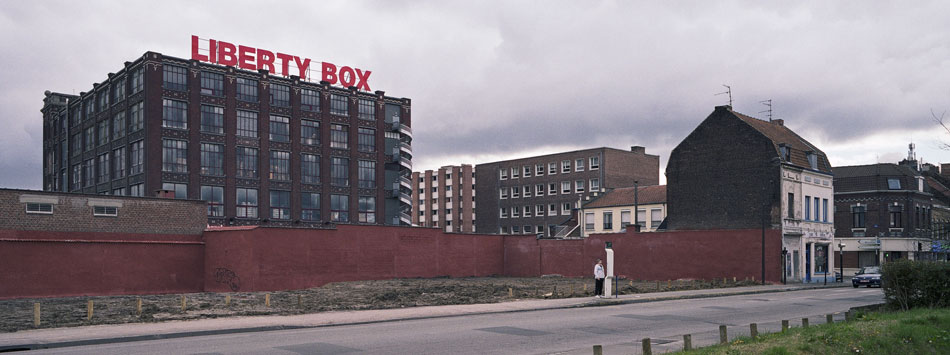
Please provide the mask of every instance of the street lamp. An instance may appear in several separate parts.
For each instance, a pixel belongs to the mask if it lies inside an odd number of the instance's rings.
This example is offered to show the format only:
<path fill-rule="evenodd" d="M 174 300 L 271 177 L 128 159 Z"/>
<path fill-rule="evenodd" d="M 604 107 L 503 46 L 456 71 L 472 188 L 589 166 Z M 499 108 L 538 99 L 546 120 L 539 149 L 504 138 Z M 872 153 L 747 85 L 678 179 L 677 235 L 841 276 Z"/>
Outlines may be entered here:
<path fill-rule="evenodd" d="M 787 284 L 787 278 L 786 280 L 787 270 L 787 255 L 788 251 L 786 247 L 783 247 L 781 252 L 782 254 L 782 263 L 783 269 L 782 267 L 783 272 L 782 277 L 783 284 Z"/>
<path fill-rule="evenodd" d="M 838 245 L 839 249 L 839 268 L 841 277 L 841 281 L 843 284 L 843 276 L 844 278 L 843 271 L 843 248 L 846 246 L 844 242 L 840 242 Z"/>

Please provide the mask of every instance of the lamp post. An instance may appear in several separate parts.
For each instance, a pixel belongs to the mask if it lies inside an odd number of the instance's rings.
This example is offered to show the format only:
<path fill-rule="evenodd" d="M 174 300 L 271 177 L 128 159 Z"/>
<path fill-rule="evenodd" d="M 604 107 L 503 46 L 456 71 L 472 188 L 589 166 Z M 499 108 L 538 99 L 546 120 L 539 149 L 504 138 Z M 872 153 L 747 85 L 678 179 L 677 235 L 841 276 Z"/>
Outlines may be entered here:
<path fill-rule="evenodd" d="M 841 276 L 841 281 L 843 284 L 843 249 L 846 245 L 842 242 L 841 241 L 838 245 L 839 249 L 839 272 Z"/>
<path fill-rule="evenodd" d="M 782 278 L 783 284 L 787 284 L 787 278 L 786 280 L 787 272 L 787 255 L 788 251 L 787 248 L 783 247 L 781 252 L 782 256 L 782 260 L 783 272 Z"/>

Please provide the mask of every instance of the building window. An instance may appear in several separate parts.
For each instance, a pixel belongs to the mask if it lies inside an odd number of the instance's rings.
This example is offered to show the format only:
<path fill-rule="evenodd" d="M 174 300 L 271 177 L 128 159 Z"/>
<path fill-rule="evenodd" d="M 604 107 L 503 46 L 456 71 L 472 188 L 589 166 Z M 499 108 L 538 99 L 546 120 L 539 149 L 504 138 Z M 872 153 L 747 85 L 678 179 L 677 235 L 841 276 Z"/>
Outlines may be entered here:
<path fill-rule="evenodd" d="M 888 184 L 888 189 L 893 190 L 900 190 L 901 188 L 901 182 L 899 179 L 895 178 L 890 178 L 886 180 Z"/>
<path fill-rule="evenodd" d="M 134 71 L 132 77 L 131 89 L 131 93 L 134 94 L 139 92 L 143 90 L 144 86 L 144 72 L 142 67 L 140 67 Z"/>
<path fill-rule="evenodd" d="M 224 78 L 222 74 L 214 73 L 205 71 L 201 71 L 201 94 L 222 97 L 220 96 L 224 96 L 224 89 L 223 80 Z"/>
<path fill-rule="evenodd" d="M 110 168 L 110 160 L 109 153 L 105 153 L 98 156 L 98 166 L 97 183 L 104 183 L 109 182 L 111 169 Z"/>
<path fill-rule="evenodd" d="M 362 128 L 358 128 L 358 150 L 364 152 L 376 152 L 375 129 L 364 128 L 360 127 Z"/>
<path fill-rule="evenodd" d="M 562 181 L 561 184 L 561 193 L 564 194 L 570 194 L 571 192 L 571 182 L 569 181 Z"/>
<path fill-rule="evenodd" d="M 112 126 L 113 130 L 113 139 L 116 139 L 124 137 L 126 132 L 126 115 L 125 111 L 120 111 L 113 116 Z"/>
<path fill-rule="evenodd" d="M 331 221 L 336 222 L 348 222 L 348 196 L 344 195 L 340 195 L 332 194 L 331 197 Z"/>
<path fill-rule="evenodd" d="M 508 170 L 506 169 L 503 169 L 499 170 L 499 179 L 502 180 L 507 180 L 508 178 Z"/>
<path fill-rule="evenodd" d="M 305 111 L 316 112 L 320 112 L 320 95 L 319 91 L 305 89 L 300 90 L 301 100 L 301 109 Z"/>
<path fill-rule="evenodd" d="M 52 204 L 48 203 L 26 203 L 26 213 L 37 214 L 53 214 L 53 209 Z"/>
<path fill-rule="evenodd" d="M 515 179 L 520 177 L 520 168 L 516 167 L 512 167 L 511 169 L 510 167 L 510 175 L 512 179 Z"/>
<path fill-rule="evenodd" d="M 500 210 L 500 218 L 508 218 L 508 208 L 506 207 L 501 207 Z"/>
<path fill-rule="evenodd" d="M 621 215 L 620 213 L 621 221 L 621 228 L 625 228 L 632 223 L 631 220 L 631 211 L 629 210 L 621 210 Z"/>
<path fill-rule="evenodd" d="M 814 199 L 814 211 L 813 220 L 816 221 L 820 221 L 820 203 L 819 205 L 820 200 L 817 196 Z"/>
<path fill-rule="evenodd" d="M 609 211 L 605 211 L 604 213 L 603 211 L 603 229 L 606 231 L 611 231 L 613 230 L 612 217 L 613 213 Z"/>
<path fill-rule="evenodd" d="M 561 214 L 564 215 L 569 215 L 571 211 L 572 207 L 571 208 L 571 203 L 563 203 L 562 206 Z"/>
<path fill-rule="evenodd" d="M 249 188 L 236 188 L 236 217 L 241 218 L 258 218 L 258 190 Z"/>
<path fill-rule="evenodd" d="M 889 228 L 902 228 L 902 206 L 898 205 L 892 205 L 888 206 L 890 219 L 889 220 Z"/>
<path fill-rule="evenodd" d="M 201 143 L 201 148 L 200 157 L 201 161 L 200 174 L 205 175 L 222 176 L 224 175 L 223 168 L 223 154 L 224 146 L 219 144 Z"/>
<path fill-rule="evenodd" d="M 249 102 L 258 102 L 258 84 L 257 80 L 249 79 L 238 77 L 236 80 L 236 96 L 237 100 Z"/>
<path fill-rule="evenodd" d="M 115 179 L 124 178 L 126 175 L 126 147 L 122 147 L 117 149 L 113 150 L 113 178 Z"/>
<path fill-rule="evenodd" d="M 119 77 L 113 85 L 112 88 L 113 102 L 114 104 L 125 98 L 125 92 L 126 84 L 125 77 Z"/>
<path fill-rule="evenodd" d="M 110 125 L 109 125 L 111 121 L 107 119 L 98 122 L 98 145 L 103 145 L 109 142 L 110 134 Z"/>
<path fill-rule="evenodd" d="M 117 216 L 117 207 L 109 206 L 93 206 L 93 216 L 100 216 L 113 217 Z"/>
<path fill-rule="evenodd" d="M 641 228 L 641 229 L 645 227 L 646 225 L 646 210 L 637 210 L 637 215 L 636 224 L 638 224 Z"/>
<path fill-rule="evenodd" d="M 531 210 L 530 205 L 527 205 L 523 207 L 523 217 L 531 217 Z"/>
<path fill-rule="evenodd" d="M 306 221 L 318 221 L 321 219 L 320 212 L 320 206 L 321 202 L 320 193 L 313 193 L 305 192 L 301 194 L 301 220 Z"/>
<path fill-rule="evenodd" d="M 543 176 L 545 171 L 544 164 L 538 164 L 536 165 L 535 176 Z"/>
<path fill-rule="evenodd" d="M 82 168 L 81 164 L 75 164 L 72 168 L 72 182 L 71 189 L 76 190 L 80 189 L 83 185 L 82 184 Z"/>
<path fill-rule="evenodd" d="M 584 192 L 585 190 L 585 180 L 576 180 L 575 183 L 575 191 L 578 192 Z"/>
<path fill-rule="evenodd" d="M 165 64 L 163 67 L 163 88 L 171 90 L 182 91 L 187 91 L 187 68 Z"/>
<path fill-rule="evenodd" d="M 331 124 L 330 127 L 331 141 L 330 146 L 331 148 L 348 149 L 348 126 L 336 124 Z"/>
<path fill-rule="evenodd" d="M 595 228 L 595 214 L 592 212 L 587 212 L 586 211 L 584 220 L 585 224 L 585 230 L 589 231 L 593 231 Z"/>
<path fill-rule="evenodd" d="M 500 188 L 500 199 L 506 199 L 508 198 L 508 194 L 509 188 L 505 187 L 501 187 L 503 188 Z"/>
<path fill-rule="evenodd" d="M 794 218 L 794 202 L 795 200 L 794 193 L 788 193 L 787 196 L 787 218 L 792 219 Z"/>
<path fill-rule="evenodd" d="M 98 104 L 98 111 L 102 112 L 108 109 L 109 99 L 109 93 L 106 91 L 101 91 L 97 94 Z"/>
<path fill-rule="evenodd" d="M 258 178 L 258 148 L 237 146 L 236 149 L 236 177 L 241 178 Z"/>
<path fill-rule="evenodd" d="M 93 114 L 96 112 L 95 108 L 95 104 L 94 100 L 90 100 L 83 103 L 85 106 L 85 116 L 84 118 L 88 120 L 93 118 Z"/>
<path fill-rule="evenodd" d="M 555 204 L 549 204 L 548 209 L 548 215 L 554 216 L 557 215 L 557 205 Z"/>
<path fill-rule="evenodd" d="M 555 183 L 550 183 L 548 186 L 548 195 L 556 195 L 557 193 L 557 184 Z"/>
<path fill-rule="evenodd" d="M 358 118 L 366 120 L 376 120 L 376 114 L 375 105 L 373 101 L 364 99 L 360 99 L 358 105 Z"/>
<path fill-rule="evenodd" d="M 85 150 L 87 151 L 92 150 L 95 146 L 95 127 L 90 125 L 84 132 Z"/>
<path fill-rule="evenodd" d="M 187 141 L 172 139 L 163 139 L 163 156 L 162 154 L 163 167 L 162 171 L 178 173 L 187 173 Z"/>
<path fill-rule="evenodd" d="M 129 188 L 129 196 L 135 196 L 140 197 L 144 196 L 144 184 L 134 184 L 136 185 L 131 185 Z"/>
<path fill-rule="evenodd" d="M 208 202 L 207 211 L 207 215 L 213 217 L 220 217 L 224 216 L 223 205 L 224 207 L 223 187 L 217 186 L 201 186 L 200 189 L 201 199 Z"/>
<path fill-rule="evenodd" d="M 334 94 L 330 94 L 330 113 L 334 115 L 347 116 L 348 112 L 347 98 L 345 96 Z"/>
<path fill-rule="evenodd" d="M 822 199 L 822 221 L 827 223 L 828 221 L 828 199 Z"/>
<path fill-rule="evenodd" d="M 73 135 L 72 134 L 71 144 L 71 148 L 74 156 L 80 154 L 83 150 L 83 145 L 82 134 L 78 133 Z"/>
<path fill-rule="evenodd" d="M 223 107 L 207 105 L 201 105 L 201 124 L 200 128 L 203 133 L 224 134 L 223 115 L 224 111 Z"/>
<path fill-rule="evenodd" d="M 519 186 L 514 186 L 512 187 L 511 188 L 511 198 L 518 198 L 520 197 L 521 187 Z"/>
<path fill-rule="evenodd" d="M 530 185 L 527 185 L 523 186 L 523 194 L 522 192 L 523 197 L 531 197 L 531 187 Z M 449 187 L 451 186 L 446 186 Z"/>
<path fill-rule="evenodd" d="M 595 170 L 599 169 L 600 160 L 599 157 L 590 157 L 589 160 L 589 169 L 591 170 Z"/>
<path fill-rule="evenodd" d="M 596 192 L 600 190 L 600 188 L 599 179 L 595 178 L 596 179 L 590 179 L 590 191 L 592 192 Z"/>
<path fill-rule="evenodd" d="M 866 206 L 852 206 L 852 228 L 865 228 L 865 224 Z"/>
<path fill-rule="evenodd" d="M 271 141 L 278 142 L 290 142 L 289 135 L 290 137 L 289 117 L 272 115 L 270 117 L 270 128 L 269 137 Z"/>
<path fill-rule="evenodd" d="M 360 196 L 358 201 L 359 209 L 359 222 L 364 223 L 376 223 L 375 219 L 376 211 L 376 201 L 375 197 L 370 197 Z"/>
<path fill-rule="evenodd" d="M 129 132 L 135 132 L 140 130 L 144 128 L 144 102 L 139 102 L 131 106 L 130 111 L 130 115 Z"/>
<path fill-rule="evenodd" d="M 113 188 L 112 195 L 119 196 L 125 196 L 126 194 L 126 188 L 123 187 L 114 189 Z"/>
<path fill-rule="evenodd" d="M 551 175 L 556 174 L 557 172 L 557 164 L 552 162 L 548 164 L 548 174 Z"/>
<path fill-rule="evenodd" d="M 279 180 L 283 181 L 290 180 L 289 170 L 290 170 L 289 164 L 290 152 L 272 150 L 270 156 L 270 180 Z"/>
<path fill-rule="evenodd" d="M 95 159 L 89 159 L 84 161 L 83 172 L 84 173 L 83 180 L 85 182 L 85 186 L 91 186 L 95 185 L 96 181 L 95 176 Z"/>
<path fill-rule="evenodd" d="M 544 205 L 540 204 L 539 204 L 535 206 L 535 215 L 538 216 L 544 216 L 545 212 L 545 210 Z"/>
<path fill-rule="evenodd" d="M 809 196 L 805 196 L 804 207 L 804 220 L 809 221 L 807 220 L 811 220 L 811 197 Z"/>
<path fill-rule="evenodd" d="M 163 99 L 163 122 L 162 126 L 166 128 L 187 129 L 187 102 L 167 99 Z"/>
<path fill-rule="evenodd" d="M 523 168 L 522 175 L 525 177 L 531 177 L 532 175 L 532 171 L 531 166 L 525 165 Z"/>
<path fill-rule="evenodd" d="M 288 86 L 279 84 L 271 84 L 270 87 L 270 103 L 272 106 L 285 107 L 290 107 L 290 89 Z"/>
<path fill-rule="evenodd" d="M 257 120 L 258 116 L 257 112 L 249 111 L 237 110 L 236 117 L 237 115 L 237 126 L 236 135 L 241 137 L 256 138 L 258 137 L 258 124 Z"/>
<path fill-rule="evenodd" d="M 307 145 L 320 145 L 320 135 L 319 122 L 315 121 L 305 120 L 301 120 L 301 143 Z"/>
<path fill-rule="evenodd" d="M 780 153 L 784 161 L 789 162 L 790 160 L 790 151 L 789 147 L 783 144 L 779 146 L 780 152 Z"/>
<path fill-rule="evenodd" d="M 317 155 L 303 153 L 301 156 L 301 182 L 307 184 L 320 184 L 320 157 Z"/>
<path fill-rule="evenodd" d="M 360 188 L 376 188 L 376 161 L 358 160 L 358 183 Z M 448 189 L 450 186 L 447 186 Z"/>
<path fill-rule="evenodd" d="M 173 198 L 178 199 L 188 199 L 187 190 L 187 184 L 177 183 L 162 183 L 162 189 L 175 192 Z"/>
<path fill-rule="evenodd" d="M 544 196 L 545 189 L 545 185 L 543 184 L 537 184 L 535 187 L 535 196 Z"/>
<path fill-rule="evenodd" d="M 575 164 L 575 171 L 584 171 L 585 169 L 585 159 L 581 158 L 582 159 L 576 159 Z"/>
<path fill-rule="evenodd" d="M 143 172 L 144 162 L 144 141 L 140 140 L 131 144 L 130 167 L 130 175 L 138 174 Z"/>
<path fill-rule="evenodd" d="M 663 217 L 662 213 L 662 209 L 651 209 L 651 227 L 652 229 L 656 229 L 662 222 Z"/>
<path fill-rule="evenodd" d="M 571 162 L 568 160 L 563 160 L 561 163 L 562 173 L 567 173 L 571 172 Z"/>
<path fill-rule="evenodd" d="M 271 190 L 270 193 L 270 212 L 271 210 L 270 218 L 274 219 L 283 220 L 290 219 L 290 191 Z"/>
<path fill-rule="evenodd" d="M 349 160 L 348 158 L 336 157 L 331 157 L 331 184 L 337 186 L 349 186 L 348 172 Z"/>
<path fill-rule="evenodd" d="M 807 159 L 812 170 L 817 170 L 817 155 L 814 153 L 807 153 Z"/>

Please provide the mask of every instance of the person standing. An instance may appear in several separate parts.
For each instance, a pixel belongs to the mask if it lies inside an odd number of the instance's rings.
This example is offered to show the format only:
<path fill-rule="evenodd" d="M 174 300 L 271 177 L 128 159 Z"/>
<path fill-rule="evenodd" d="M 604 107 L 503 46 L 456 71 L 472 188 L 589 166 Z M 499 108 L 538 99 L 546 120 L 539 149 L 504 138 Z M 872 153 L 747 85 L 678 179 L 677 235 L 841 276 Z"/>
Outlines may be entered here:
<path fill-rule="evenodd" d="M 604 267 L 601 259 L 598 259 L 596 264 L 594 268 L 595 286 L 595 297 L 600 298 L 602 297 L 605 275 Z"/>

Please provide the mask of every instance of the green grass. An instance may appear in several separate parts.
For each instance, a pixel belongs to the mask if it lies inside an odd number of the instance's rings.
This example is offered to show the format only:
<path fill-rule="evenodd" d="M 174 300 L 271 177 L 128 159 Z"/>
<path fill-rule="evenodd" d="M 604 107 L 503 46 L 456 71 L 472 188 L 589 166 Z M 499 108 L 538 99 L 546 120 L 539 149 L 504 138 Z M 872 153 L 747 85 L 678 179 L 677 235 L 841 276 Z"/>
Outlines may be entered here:
<path fill-rule="evenodd" d="M 819 325 L 806 328 L 793 328 L 785 333 L 774 333 L 761 335 L 756 339 L 745 337 L 736 338 L 730 344 L 711 346 L 679 354 L 769 354 L 773 355 L 796 354 L 950 354 L 950 309 L 916 309 L 903 312 L 880 312 L 859 314 L 854 321 Z"/>

